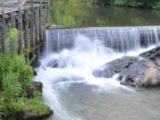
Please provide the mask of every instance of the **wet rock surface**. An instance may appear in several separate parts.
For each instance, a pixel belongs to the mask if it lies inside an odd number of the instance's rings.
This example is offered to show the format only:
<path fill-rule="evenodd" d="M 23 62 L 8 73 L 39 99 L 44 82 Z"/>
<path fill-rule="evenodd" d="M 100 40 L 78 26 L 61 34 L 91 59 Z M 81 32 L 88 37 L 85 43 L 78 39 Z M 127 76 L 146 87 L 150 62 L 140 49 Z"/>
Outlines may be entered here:
<path fill-rule="evenodd" d="M 144 53 L 140 54 L 140 57 L 132 57 L 128 56 L 118 59 L 115 60 L 111 62 L 107 63 L 93 72 L 93 75 L 97 77 L 104 77 L 108 78 L 112 77 L 116 74 L 119 74 L 118 80 L 119 80 L 121 84 L 126 85 L 137 87 L 139 87 L 146 86 L 144 87 L 151 86 L 159 86 L 160 84 L 160 62 L 160 47 L 157 47 L 153 49 Z"/>
<path fill-rule="evenodd" d="M 109 78 L 116 74 L 116 73 L 120 73 L 122 71 L 127 68 L 136 61 L 137 61 L 137 58 L 135 57 L 128 57 L 128 56 L 123 58 L 117 59 L 115 60 L 106 64 L 100 68 L 94 71 L 93 74 L 94 76 L 99 77 L 105 77 Z"/>
<path fill-rule="evenodd" d="M 145 66 L 146 61 L 144 60 L 136 60 L 135 62 L 129 65 L 129 67 L 124 69 L 119 73 L 122 79 L 121 80 L 121 84 L 125 85 L 129 85 L 137 87 L 142 86 L 143 86 L 143 83 L 145 71 L 147 68 L 146 64 Z"/>
<path fill-rule="evenodd" d="M 148 51 L 141 54 L 139 55 L 142 57 L 152 60 L 160 59 L 160 46 L 158 47 L 157 47 Z"/>

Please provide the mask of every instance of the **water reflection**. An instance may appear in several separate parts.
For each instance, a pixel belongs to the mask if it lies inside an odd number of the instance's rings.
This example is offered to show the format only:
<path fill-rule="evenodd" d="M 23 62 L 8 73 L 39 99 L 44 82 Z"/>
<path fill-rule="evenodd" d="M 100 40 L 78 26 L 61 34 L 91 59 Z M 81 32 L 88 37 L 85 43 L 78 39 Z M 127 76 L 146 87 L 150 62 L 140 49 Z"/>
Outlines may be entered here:
<path fill-rule="evenodd" d="M 51 3 L 51 9 L 50 22 L 56 24 L 66 27 L 74 27 L 93 26 L 130 26 L 149 25 L 160 25 L 159 18 L 160 20 L 160 11 L 158 10 L 143 9 L 131 8 L 113 7 L 109 6 L 105 7 L 101 6 L 102 7 L 94 6 L 88 6 L 80 4 L 80 2 L 75 2 L 75 0 L 53 0 Z"/>

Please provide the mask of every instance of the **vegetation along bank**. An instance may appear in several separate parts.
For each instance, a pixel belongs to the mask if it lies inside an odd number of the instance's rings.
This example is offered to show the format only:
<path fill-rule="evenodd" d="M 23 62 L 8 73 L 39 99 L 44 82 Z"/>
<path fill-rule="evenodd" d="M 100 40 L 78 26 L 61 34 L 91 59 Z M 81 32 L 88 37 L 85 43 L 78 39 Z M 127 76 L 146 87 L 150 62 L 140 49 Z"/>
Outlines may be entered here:
<path fill-rule="evenodd" d="M 17 54 L 18 52 L 18 47 L 17 42 L 19 38 L 19 32 L 18 30 L 14 28 L 15 29 L 10 29 L 7 33 L 7 37 L 8 41 L 7 45 L 8 45 L 7 49 L 3 52 L 0 53 L 0 120 L 38 120 L 43 119 L 47 117 L 52 114 L 53 114 L 53 112 L 49 107 L 42 103 L 41 97 L 42 95 L 42 83 L 34 82 L 32 80 L 34 76 L 34 72 L 32 68 L 26 60 L 23 54 Z"/>
<path fill-rule="evenodd" d="M 122 6 L 136 7 L 151 8 L 156 9 L 160 9 L 160 0 L 85 0 L 85 2 L 89 2 L 99 4 L 115 5 Z"/>

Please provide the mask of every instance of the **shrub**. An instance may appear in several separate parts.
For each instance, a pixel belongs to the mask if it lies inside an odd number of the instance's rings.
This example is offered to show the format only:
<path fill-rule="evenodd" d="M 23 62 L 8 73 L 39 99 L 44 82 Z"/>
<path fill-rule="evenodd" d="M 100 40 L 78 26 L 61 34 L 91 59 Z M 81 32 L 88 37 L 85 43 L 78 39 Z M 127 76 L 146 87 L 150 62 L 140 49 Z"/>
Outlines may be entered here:
<path fill-rule="evenodd" d="M 31 66 L 29 66 L 25 60 L 24 56 L 15 54 L 1 54 L 0 57 L 0 80 L 3 80 L 0 82 L 6 83 L 4 82 L 10 81 L 11 77 L 14 77 L 11 79 L 18 79 L 14 81 L 16 82 L 16 81 L 21 83 L 22 84 L 22 88 L 26 87 L 25 86 L 30 84 L 31 82 L 31 80 L 33 76 L 33 71 Z M 4 85 L 6 84 L 3 84 L 3 86 Z M 2 84 L 1 85 L 2 88 Z"/>
<path fill-rule="evenodd" d="M 18 44 L 19 34 L 20 34 L 19 30 L 18 30 L 15 28 L 11 29 L 10 28 L 8 32 L 7 33 L 7 37 L 9 40 L 8 44 L 8 48 L 7 52 L 10 53 L 17 53 L 18 51 Z"/>
<path fill-rule="evenodd" d="M 12 114 L 14 110 L 14 104 L 12 103 L 19 101 L 19 100 L 21 97 L 25 97 L 25 86 L 30 85 L 33 75 L 33 71 L 31 66 L 29 66 L 25 60 L 24 56 L 15 54 L 1 54 L 0 57 L 0 76 L 1 84 L 0 89 L 1 87 L 1 93 L 4 99 L 4 105 L 9 109 L 8 114 Z"/>
<path fill-rule="evenodd" d="M 4 102 L 3 98 L 0 98 L 0 120 L 3 114 L 4 116 L 4 112 L 3 112 L 5 107 L 4 106 Z"/>
<path fill-rule="evenodd" d="M 22 55 L 18 55 L 17 53 L 18 49 L 18 45 L 17 42 L 19 38 L 19 31 L 16 29 L 10 29 L 7 33 L 7 40 L 9 40 L 7 44 L 8 50 L 2 50 L 6 52 L 0 53 L 0 120 L 1 120 L 2 115 L 3 117 L 10 116 L 14 116 L 16 112 L 19 112 L 20 110 L 27 109 L 36 110 L 41 112 L 48 108 L 43 104 L 42 104 L 40 100 L 41 98 L 41 93 L 37 91 L 34 94 L 34 98 L 30 100 L 26 98 L 26 94 L 27 94 L 25 91 L 26 86 L 31 86 L 33 75 L 33 70 L 31 66 L 27 63 L 24 56 Z"/>

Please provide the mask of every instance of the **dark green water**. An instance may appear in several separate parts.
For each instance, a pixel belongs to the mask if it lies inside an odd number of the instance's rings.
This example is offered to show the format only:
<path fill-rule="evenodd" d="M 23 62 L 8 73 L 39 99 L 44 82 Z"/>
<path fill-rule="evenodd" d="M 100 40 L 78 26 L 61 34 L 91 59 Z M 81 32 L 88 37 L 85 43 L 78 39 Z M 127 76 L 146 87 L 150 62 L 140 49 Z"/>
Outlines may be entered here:
<path fill-rule="evenodd" d="M 74 3 L 65 2 L 54 0 L 55 2 L 51 4 L 51 13 L 50 22 L 56 24 L 60 25 L 64 27 L 73 27 L 100 26 L 133 26 L 152 25 L 160 25 L 160 10 L 142 9 L 135 8 L 117 7 L 105 6 L 107 7 L 101 6 L 102 7 L 94 6 L 89 6 L 83 5 L 76 3 L 72 4 Z"/>

